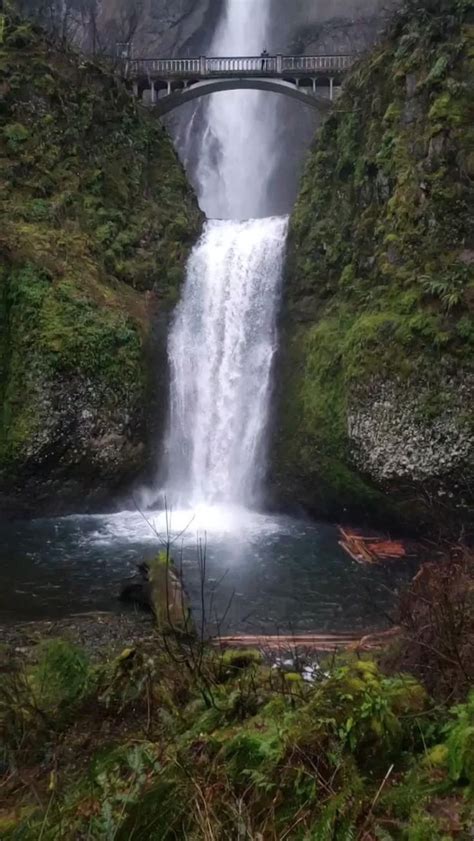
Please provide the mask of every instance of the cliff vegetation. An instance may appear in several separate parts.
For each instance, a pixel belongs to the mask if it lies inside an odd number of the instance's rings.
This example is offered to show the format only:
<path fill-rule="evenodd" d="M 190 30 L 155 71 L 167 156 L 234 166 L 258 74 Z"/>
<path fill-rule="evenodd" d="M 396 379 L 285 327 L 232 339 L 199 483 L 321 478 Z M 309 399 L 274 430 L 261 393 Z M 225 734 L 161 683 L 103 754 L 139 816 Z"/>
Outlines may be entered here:
<path fill-rule="evenodd" d="M 474 126 L 474 9 L 468 0 L 410 2 L 395 16 L 385 41 L 352 69 L 332 113 L 313 143 L 291 222 L 283 334 L 279 425 L 274 470 L 284 498 L 298 499 L 319 515 L 343 517 L 355 516 L 419 529 L 441 527 L 458 534 L 472 512 L 474 473 L 474 319 Z"/>
<path fill-rule="evenodd" d="M 0 54 L 0 82 L 2 126 L 0 133 L 1 182 L 0 239 L 0 494 L 6 507 L 28 506 L 34 496 L 34 510 L 91 504 L 116 491 L 140 472 L 145 462 L 149 367 L 146 358 L 151 313 L 164 313 L 177 299 L 186 256 L 200 229 L 201 215 L 168 137 L 156 118 L 138 106 L 118 77 L 107 68 L 51 43 L 39 29 L 10 12 L 5 16 Z"/>

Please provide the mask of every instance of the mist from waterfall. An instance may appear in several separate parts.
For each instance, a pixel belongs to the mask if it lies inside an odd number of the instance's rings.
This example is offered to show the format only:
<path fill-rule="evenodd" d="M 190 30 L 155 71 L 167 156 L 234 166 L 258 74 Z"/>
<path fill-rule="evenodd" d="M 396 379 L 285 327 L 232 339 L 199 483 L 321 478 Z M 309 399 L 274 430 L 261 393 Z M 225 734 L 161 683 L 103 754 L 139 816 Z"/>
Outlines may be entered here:
<path fill-rule="evenodd" d="M 258 504 L 265 467 L 272 364 L 276 348 L 276 317 L 279 300 L 288 217 L 265 217 L 267 189 L 272 168 L 274 111 L 265 93 L 255 91 L 235 91 L 211 95 L 205 111 L 206 117 L 201 137 L 197 175 L 199 200 L 209 219 L 201 238 L 190 258 L 181 301 L 177 308 L 168 343 L 170 370 L 170 413 L 166 452 L 166 495 L 173 506 L 188 507 L 221 504 L 248 506 Z M 210 51 L 215 55 L 255 55 L 263 51 L 269 26 L 271 0 L 227 0 Z"/>

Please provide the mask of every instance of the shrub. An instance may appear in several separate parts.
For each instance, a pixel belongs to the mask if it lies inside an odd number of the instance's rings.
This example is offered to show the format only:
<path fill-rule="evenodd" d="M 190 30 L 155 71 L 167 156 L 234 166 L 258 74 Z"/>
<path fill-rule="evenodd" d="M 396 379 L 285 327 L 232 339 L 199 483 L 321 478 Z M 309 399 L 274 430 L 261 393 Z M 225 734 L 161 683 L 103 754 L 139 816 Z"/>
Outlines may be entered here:
<path fill-rule="evenodd" d="M 447 763 L 450 776 L 455 782 L 463 782 L 469 785 L 474 794 L 474 691 L 472 691 L 465 703 L 454 708 L 455 720 L 447 725 L 446 730 Z"/>
<path fill-rule="evenodd" d="M 39 658 L 31 679 L 39 703 L 47 707 L 57 707 L 73 703 L 83 697 L 89 684 L 91 673 L 87 658 L 83 652 L 63 639 L 54 639 L 42 643 L 39 648 Z"/>

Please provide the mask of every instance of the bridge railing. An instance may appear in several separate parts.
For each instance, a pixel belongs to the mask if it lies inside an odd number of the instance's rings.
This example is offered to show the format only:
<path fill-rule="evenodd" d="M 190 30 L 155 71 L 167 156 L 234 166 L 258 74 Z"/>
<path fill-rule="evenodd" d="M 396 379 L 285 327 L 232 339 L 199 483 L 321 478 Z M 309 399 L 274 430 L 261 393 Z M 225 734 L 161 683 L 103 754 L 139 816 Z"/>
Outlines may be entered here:
<path fill-rule="evenodd" d="M 205 57 L 182 59 L 128 59 L 125 64 L 126 75 L 133 78 L 144 76 L 153 76 L 165 79 L 198 77 L 203 78 L 216 76 L 239 75 L 259 75 L 284 76 L 290 74 L 300 75 L 307 73 L 340 72 L 348 69 L 354 60 L 354 56 L 347 55 L 291 56 L 276 56 L 226 57 Z"/>
<path fill-rule="evenodd" d="M 126 62 L 127 68 L 127 75 L 131 76 L 148 75 L 156 75 L 164 78 L 171 77 L 175 77 L 179 75 L 187 76 L 195 74 L 200 75 L 201 66 L 199 57 L 189 59 L 147 59 L 129 60 Z"/>
<path fill-rule="evenodd" d="M 223 75 L 240 73 L 253 75 L 264 72 L 274 75 L 278 74 L 277 57 L 269 56 L 267 57 L 243 57 L 221 58 L 204 58 L 205 73 L 208 75 Z"/>
<path fill-rule="evenodd" d="M 349 69 L 354 60 L 354 56 L 350 55 L 336 55 L 332 56 L 282 56 L 282 71 L 285 72 L 303 71 L 307 72 L 325 70 L 329 71 Z"/>

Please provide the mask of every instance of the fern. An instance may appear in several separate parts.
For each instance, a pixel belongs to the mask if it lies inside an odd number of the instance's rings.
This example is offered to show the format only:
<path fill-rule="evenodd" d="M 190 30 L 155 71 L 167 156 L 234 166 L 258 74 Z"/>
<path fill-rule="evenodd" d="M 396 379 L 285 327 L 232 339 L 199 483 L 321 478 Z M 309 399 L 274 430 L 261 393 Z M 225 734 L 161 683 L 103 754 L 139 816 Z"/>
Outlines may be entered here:
<path fill-rule="evenodd" d="M 308 841 L 333 841 L 334 837 L 334 816 L 331 811 L 331 807 L 328 807 L 325 811 L 322 818 L 318 822 L 315 828 L 308 837 Z"/>
<path fill-rule="evenodd" d="M 357 828 L 352 820 L 346 820 L 337 830 L 337 835 L 338 841 L 356 841 L 357 835 Z"/>
<path fill-rule="evenodd" d="M 377 841 L 394 841 L 393 836 L 385 829 L 377 825 L 374 829 L 374 834 Z"/>
<path fill-rule="evenodd" d="M 83 652 L 64 640 L 58 639 L 53 639 L 43 643 L 39 647 L 39 660 L 32 676 L 32 684 L 38 696 L 39 702 L 56 707 L 64 703 L 71 703 L 79 699 L 86 691 L 91 675 L 89 664 Z"/>
<path fill-rule="evenodd" d="M 355 841 L 357 834 L 355 825 L 351 817 L 347 817 L 344 813 L 348 813 L 351 796 L 351 789 L 349 788 L 340 792 L 332 797 L 326 806 L 321 816 L 311 831 L 308 837 L 308 841 L 342 841 Z"/>
<path fill-rule="evenodd" d="M 462 302 L 467 279 L 467 273 L 461 269 L 461 271 L 449 272 L 440 277 L 434 277 L 425 275 L 420 278 L 421 284 L 426 294 L 439 299 L 444 307 L 448 312 L 456 307 Z"/>
<path fill-rule="evenodd" d="M 455 721 L 448 725 L 446 729 L 447 734 L 448 762 L 449 776 L 456 782 L 466 781 L 474 787 L 474 691 L 472 691 L 466 703 L 458 706 L 454 710 L 456 717 Z"/>

